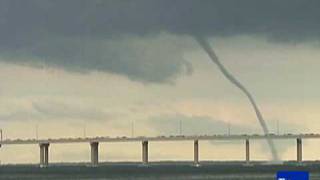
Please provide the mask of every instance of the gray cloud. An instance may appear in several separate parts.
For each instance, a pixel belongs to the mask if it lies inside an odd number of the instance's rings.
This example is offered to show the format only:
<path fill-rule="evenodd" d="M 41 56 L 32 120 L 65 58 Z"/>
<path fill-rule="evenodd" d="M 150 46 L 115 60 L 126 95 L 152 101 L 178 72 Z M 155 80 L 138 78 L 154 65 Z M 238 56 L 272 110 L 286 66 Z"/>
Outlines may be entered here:
<path fill-rule="evenodd" d="M 46 42 L 38 42 L 33 45 L 14 51 L 21 55 L 18 57 L 9 53 L 2 53 L 6 56 L 2 59 L 12 63 L 28 65 L 39 67 L 54 67 L 63 68 L 70 71 L 77 72 L 89 72 L 94 71 L 107 72 L 125 75 L 132 80 L 147 82 L 170 82 L 180 74 L 192 74 L 192 67 L 190 63 L 183 59 L 183 42 L 175 42 L 179 39 L 168 35 L 159 35 L 148 38 L 142 39 L 134 37 L 128 36 L 116 39 L 100 40 L 89 38 L 61 38 L 51 39 Z"/>
<path fill-rule="evenodd" d="M 199 116 L 186 116 L 182 114 L 165 114 L 163 115 L 156 116 L 149 119 L 150 126 L 157 130 L 161 134 L 166 134 L 166 135 L 170 134 L 174 135 L 179 134 L 179 126 L 180 120 L 182 125 L 182 133 L 185 135 L 205 135 L 224 134 L 228 134 L 228 123 L 210 118 L 211 117 Z M 235 134 L 245 134 L 258 132 L 260 131 L 254 129 L 238 125 L 230 124 L 230 133 Z"/>
<path fill-rule="evenodd" d="M 0 121 L 2 122 L 19 121 L 28 121 L 41 118 L 40 117 L 37 113 L 25 110 L 18 110 L 13 112 L 1 113 L 0 116 Z"/>
<path fill-rule="evenodd" d="M 68 103 L 49 101 L 37 101 L 32 103 L 32 108 L 26 108 L 22 107 L 18 108 L 13 111 L 6 112 L 4 113 L 0 113 L 0 121 L 6 122 L 13 121 L 35 121 L 33 120 L 42 121 L 50 121 L 55 120 L 53 121 L 74 120 L 100 121 L 107 121 L 117 116 L 119 114 L 104 111 L 104 110 L 89 106 L 78 104 L 72 103 Z"/>
<path fill-rule="evenodd" d="M 204 116 L 189 116 L 182 114 L 160 114 L 160 115 L 152 117 L 149 120 L 150 127 L 152 127 L 162 134 L 175 134 L 179 133 L 179 123 L 181 119 L 183 133 L 186 135 L 201 135 L 206 134 L 210 135 L 215 134 L 226 134 L 228 129 L 228 123 L 221 120 L 214 119 L 210 117 Z M 230 130 L 231 134 L 261 134 L 261 130 L 259 126 L 250 127 L 234 124 L 230 121 Z M 306 127 L 293 125 L 283 121 L 279 120 L 279 130 L 280 134 L 292 133 L 292 134 L 296 133 L 300 133 L 302 129 L 306 129 Z M 270 133 L 277 134 L 276 120 L 273 119 L 269 121 L 270 123 Z M 304 133 L 309 133 L 308 131 Z"/>
<path fill-rule="evenodd" d="M 151 44 L 135 44 L 131 38 L 152 39 L 161 32 L 178 35 L 199 34 L 206 36 L 259 35 L 267 36 L 275 40 L 288 41 L 297 41 L 318 39 L 320 26 L 318 22 L 320 15 L 318 9 L 320 2 L 316 1 L 285 0 L 281 1 L 274 0 L 264 1 L 245 0 L 241 1 L 234 0 L 230 1 L 206 0 L 202 1 L 188 0 L 154 0 L 120 1 L 114 0 L 100 1 L 70 0 L 66 1 L 60 0 L 32 0 L 28 1 L 18 0 L 1 0 L 0 5 L 0 55 L 7 57 L 1 60 L 22 64 L 41 64 L 64 68 L 68 70 L 83 71 L 103 71 L 125 75 L 134 80 L 149 82 L 165 82 L 170 80 L 191 67 L 182 57 L 182 52 L 175 49 L 173 41 L 165 41 L 161 47 Z M 129 37 L 125 41 L 123 37 Z"/>
<path fill-rule="evenodd" d="M 108 120 L 115 114 L 108 113 L 100 109 L 83 105 L 69 104 L 59 102 L 55 102 L 46 101 L 42 102 L 33 102 L 32 105 L 34 109 L 37 114 L 45 119 L 46 118 L 58 120 L 68 119 L 81 120 L 104 120 L 104 121 Z"/>

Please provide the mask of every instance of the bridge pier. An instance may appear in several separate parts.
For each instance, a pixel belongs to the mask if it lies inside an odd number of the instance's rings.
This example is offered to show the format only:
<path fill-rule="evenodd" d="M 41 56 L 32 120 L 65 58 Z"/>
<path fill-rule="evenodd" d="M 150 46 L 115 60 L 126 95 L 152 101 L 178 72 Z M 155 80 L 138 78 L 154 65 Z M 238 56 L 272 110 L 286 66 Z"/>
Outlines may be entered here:
<path fill-rule="evenodd" d="M 194 143 L 194 162 L 195 166 L 199 166 L 199 144 L 198 140 L 195 140 Z"/>
<path fill-rule="evenodd" d="M 98 148 L 99 142 L 90 142 L 91 152 L 91 165 L 94 167 L 98 166 L 99 161 L 98 156 L 99 156 L 98 152 Z"/>
<path fill-rule="evenodd" d="M 249 164 L 250 162 L 250 143 L 248 138 L 247 140 L 246 138 L 245 143 L 246 149 L 245 147 L 246 151 L 245 149 L 246 153 L 246 164 Z"/>
<path fill-rule="evenodd" d="M 142 144 L 142 163 L 146 165 L 148 162 L 148 141 L 143 141 Z"/>
<path fill-rule="evenodd" d="M 300 163 L 302 162 L 302 140 L 303 139 L 299 138 L 297 140 L 297 162 Z"/>
<path fill-rule="evenodd" d="M 39 144 L 40 150 L 40 167 L 47 167 L 49 163 L 49 143 L 41 143 Z"/>

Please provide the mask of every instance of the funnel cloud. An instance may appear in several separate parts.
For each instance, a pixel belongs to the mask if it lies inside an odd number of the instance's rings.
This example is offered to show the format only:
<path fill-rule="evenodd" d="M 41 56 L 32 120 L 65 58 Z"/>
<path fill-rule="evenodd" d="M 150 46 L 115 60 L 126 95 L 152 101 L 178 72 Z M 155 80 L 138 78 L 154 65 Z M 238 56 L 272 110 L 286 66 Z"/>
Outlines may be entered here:
<path fill-rule="evenodd" d="M 218 37 L 229 37 L 245 35 L 261 36 L 278 42 L 303 42 L 320 39 L 319 9 L 320 1 L 279 0 L 262 1 L 248 0 L 236 0 L 222 1 L 204 0 L 200 1 L 190 0 L 139 0 L 133 1 L 125 0 L 121 1 L 113 0 L 93 0 L 89 1 L 83 0 L 31 0 L 27 1 L 19 0 L 0 0 L 0 62 L 23 65 L 52 67 L 70 71 L 83 72 L 92 72 L 96 71 L 122 75 L 132 80 L 145 83 L 164 83 L 171 82 L 181 75 L 191 74 L 192 65 L 182 58 L 186 50 L 173 42 L 181 42 L 181 39 L 162 38 L 164 33 L 181 38 L 195 34 L 200 34 L 205 38 Z"/>
<path fill-rule="evenodd" d="M 219 69 L 228 80 L 242 91 L 248 98 L 254 109 L 259 122 L 263 130 L 264 134 L 269 134 L 269 131 L 266 123 L 253 97 L 249 91 L 230 73 L 228 71 L 224 66 L 219 60 L 214 51 L 211 47 L 208 41 L 200 36 L 195 36 L 195 39 L 208 55 L 212 61 L 213 62 L 217 65 Z M 275 146 L 272 140 L 273 139 L 267 138 L 267 141 L 272 154 L 273 160 L 279 160 L 278 154 L 275 148 Z"/>

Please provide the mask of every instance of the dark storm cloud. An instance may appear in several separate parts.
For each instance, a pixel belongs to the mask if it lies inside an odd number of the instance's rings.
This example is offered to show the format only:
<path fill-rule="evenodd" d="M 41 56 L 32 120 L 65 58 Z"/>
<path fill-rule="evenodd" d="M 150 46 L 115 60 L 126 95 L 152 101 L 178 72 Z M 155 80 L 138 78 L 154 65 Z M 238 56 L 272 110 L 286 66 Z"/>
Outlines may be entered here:
<path fill-rule="evenodd" d="M 187 69 L 192 69 L 181 57 L 183 52 L 167 53 L 166 45 L 173 42 L 162 42 L 164 47 L 155 47 L 153 51 L 159 53 L 157 58 L 150 56 L 142 60 L 146 51 L 151 51 L 149 45 L 141 45 L 140 50 L 136 51 L 137 44 L 131 44 L 131 38 L 123 44 L 129 44 L 128 49 L 123 49 L 123 45 L 110 51 L 110 47 L 105 47 L 101 42 L 114 42 L 124 37 L 153 38 L 161 32 L 165 32 L 177 35 L 199 34 L 205 36 L 260 35 L 285 42 L 318 39 L 320 26 L 318 22 L 320 15 L 319 9 L 320 1 L 282 0 L 257 1 L 253 0 L 231 0 L 223 1 L 205 0 L 201 1 L 191 0 L 139 0 L 131 1 L 125 0 L 121 1 L 115 0 L 96 1 L 78 0 L 57 0 L 53 1 L 47 0 L 1 0 L 0 5 L 0 55 L 13 58 L 2 58 L 8 61 L 15 59 L 15 63 L 28 64 L 35 64 L 34 60 L 25 62 L 26 57 L 32 57 L 45 64 L 81 71 L 105 71 L 125 75 L 132 79 L 150 82 L 159 82 L 166 81 Z M 17 60 L 16 56 L 24 58 Z"/>
<path fill-rule="evenodd" d="M 320 15 L 319 9 L 320 5 L 319 1 L 284 0 L 280 1 L 276 0 L 263 1 L 249 0 L 230 0 L 226 1 L 220 0 L 205 0 L 201 1 L 191 0 L 137 0 L 133 1 L 125 0 L 121 1 L 115 0 L 94 0 L 90 1 L 84 0 L 31 0 L 27 1 L 19 0 L 2 0 L 0 6 L 1 14 L 1 39 L 12 45 L 13 40 L 23 40 L 18 44 L 22 44 L 33 40 L 36 41 L 46 36 L 71 36 L 110 37 L 125 33 L 143 35 L 165 31 L 176 33 L 199 33 L 203 35 L 227 35 L 243 33 L 264 33 L 276 35 L 282 35 L 294 38 L 304 38 L 312 36 L 319 36 L 319 29 L 320 25 L 318 22 Z M 13 39 L 13 35 L 17 36 Z"/>

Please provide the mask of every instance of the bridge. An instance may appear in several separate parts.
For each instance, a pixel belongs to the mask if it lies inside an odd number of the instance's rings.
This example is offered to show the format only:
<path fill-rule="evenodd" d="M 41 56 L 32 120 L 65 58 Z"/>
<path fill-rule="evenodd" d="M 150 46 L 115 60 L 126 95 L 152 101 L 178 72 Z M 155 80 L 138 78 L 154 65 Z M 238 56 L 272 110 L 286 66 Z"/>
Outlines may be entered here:
<path fill-rule="evenodd" d="M 291 139 L 296 140 L 297 144 L 297 162 L 302 164 L 302 139 L 320 139 L 320 134 L 292 134 L 274 135 L 276 134 L 260 135 L 256 134 L 254 135 L 214 135 L 192 136 L 169 136 L 147 137 L 139 136 L 141 137 L 105 137 L 71 138 L 44 139 L 4 139 L 0 141 L 0 146 L 14 145 L 29 144 L 34 144 L 39 145 L 40 151 L 40 164 L 39 162 L 40 167 L 47 167 L 49 164 L 49 144 L 74 143 L 86 143 L 90 144 L 91 150 L 91 164 L 93 167 L 98 166 L 99 162 L 99 143 L 118 142 L 142 142 L 142 163 L 146 165 L 148 162 L 148 142 L 158 141 L 192 141 L 194 144 L 194 163 L 197 167 L 199 164 L 199 141 L 220 141 L 243 140 L 245 145 L 245 163 L 248 164 L 250 163 L 250 140 L 265 139 L 269 138 L 274 139 Z"/>

